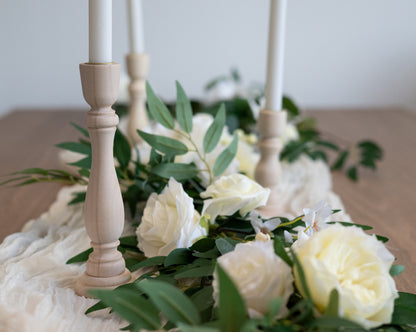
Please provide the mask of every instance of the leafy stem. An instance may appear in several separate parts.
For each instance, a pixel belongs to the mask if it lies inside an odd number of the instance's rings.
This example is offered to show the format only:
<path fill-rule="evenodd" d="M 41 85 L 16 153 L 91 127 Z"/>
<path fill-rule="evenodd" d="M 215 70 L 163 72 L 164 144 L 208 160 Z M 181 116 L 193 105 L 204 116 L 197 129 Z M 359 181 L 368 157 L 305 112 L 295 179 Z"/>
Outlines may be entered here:
<path fill-rule="evenodd" d="M 206 154 L 205 150 L 202 155 L 200 150 L 196 144 L 193 140 L 190 134 L 189 134 L 177 129 L 174 129 L 174 133 L 175 132 L 183 137 L 193 146 L 194 150 L 189 150 L 189 152 L 195 152 L 206 167 L 206 170 L 200 170 L 208 172 L 209 178 L 209 184 L 211 184 L 213 180 L 212 171 L 207 161 L 206 160 Z"/>

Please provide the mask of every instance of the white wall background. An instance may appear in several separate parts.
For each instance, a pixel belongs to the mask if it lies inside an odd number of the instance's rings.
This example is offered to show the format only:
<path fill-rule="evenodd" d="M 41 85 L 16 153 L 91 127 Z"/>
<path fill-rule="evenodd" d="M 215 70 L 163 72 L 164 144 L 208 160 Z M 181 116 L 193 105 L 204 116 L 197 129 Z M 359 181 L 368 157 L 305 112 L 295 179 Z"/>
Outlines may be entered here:
<path fill-rule="evenodd" d="M 397 106 L 416 110 L 416 0 L 289 0 L 284 89 L 304 107 L 381 107 Z M 174 80 L 180 80 L 190 96 L 202 96 L 204 84 L 211 78 L 228 72 L 233 66 L 238 68 L 246 82 L 265 82 L 268 12 L 269 0 L 144 0 L 146 48 L 151 55 L 151 71 L 149 79 L 156 91 L 165 98 L 171 98 L 175 95 Z M 88 60 L 88 0 L 0 0 L 0 115 L 16 108 L 86 106 L 81 93 L 78 69 L 78 63 Z M 124 0 L 113 0 L 113 59 L 124 64 L 124 55 L 128 51 L 127 38 L 126 5 Z"/>

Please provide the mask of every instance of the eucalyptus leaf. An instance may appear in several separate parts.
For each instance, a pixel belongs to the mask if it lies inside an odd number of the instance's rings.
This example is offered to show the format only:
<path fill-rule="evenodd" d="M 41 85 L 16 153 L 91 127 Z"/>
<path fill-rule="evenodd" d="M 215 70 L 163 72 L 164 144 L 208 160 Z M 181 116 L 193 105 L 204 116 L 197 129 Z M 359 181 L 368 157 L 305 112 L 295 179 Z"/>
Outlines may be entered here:
<path fill-rule="evenodd" d="M 100 290 L 97 289 L 89 291 L 93 296 L 103 301 L 107 305 L 111 307 L 117 314 L 129 322 L 137 328 L 152 330 L 158 330 L 161 326 L 159 312 L 156 307 L 139 293 L 128 290 L 121 289 L 111 290 Z"/>
<path fill-rule="evenodd" d="M 150 145 L 157 150 L 167 155 L 178 155 L 187 154 L 188 150 L 187 146 L 181 142 L 175 139 L 159 135 L 155 135 L 151 134 L 138 130 L 139 135 Z"/>
<path fill-rule="evenodd" d="M 82 252 L 81 253 L 74 256 L 68 260 L 67 260 L 66 264 L 69 264 L 83 262 L 87 261 L 89 256 L 93 251 L 93 248 L 90 248 Z"/>
<path fill-rule="evenodd" d="M 203 141 L 203 147 L 206 154 L 212 152 L 217 145 L 221 137 L 225 124 L 226 117 L 225 116 L 225 105 L 222 103 L 212 123 L 205 134 Z"/>
<path fill-rule="evenodd" d="M 176 81 L 177 94 L 176 107 L 176 117 L 177 121 L 182 129 L 187 133 L 192 133 L 192 109 L 190 101 L 187 96 L 184 90 L 178 81 Z"/>
<path fill-rule="evenodd" d="M 405 266 L 401 265 L 392 265 L 389 272 L 392 277 L 394 277 L 400 274 L 405 270 Z"/>
<path fill-rule="evenodd" d="M 231 332 L 240 331 L 247 320 L 247 313 L 243 298 L 242 298 L 233 282 L 219 264 L 217 266 L 217 274 L 219 285 L 219 314 L 221 330 L 223 332 Z"/>
<path fill-rule="evenodd" d="M 274 240 L 274 250 L 277 256 L 279 256 L 288 266 L 293 267 L 294 264 L 292 260 L 287 253 L 283 245 L 277 237 L 275 237 Z"/>
<path fill-rule="evenodd" d="M 235 248 L 236 243 L 231 243 L 233 242 L 229 241 L 231 239 L 225 238 L 219 238 L 215 240 L 216 246 L 221 254 L 223 255 L 234 250 Z"/>
<path fill-rule="evenodd" d="M 175 178 L 178 181 L 186 180 L 194 177 L 198 175 L 198 170 L 195 165 L 191 164 L 175 163 L 171 163 L 169 164 L 161 164 L 157 165 L 152 168 L 152 172 L 157 175 L 167 179 L 171 177 Z"/>
<path fill-rule="evenodd" d="M 67 204 L 70 205 L 71 205 L 84 202 L 86 197 L 86 192 L 77 192 L 72 194 L 74 196 L 76 196 Z"/>
<path fill-rule="evenodd" d="M 146 91 L 147 101 L 150 113 L 155 120 L 165 127 L 169 129 L 174 129 L 174 120 L 171 114 L 166 106 L 155 94 L 152 88 L 148 82 L 146 82 Z"/>
<path fill-rule="evenodd" d="M 76 124 L 77 123 L 70 122 L 70 124 L 86 137 L 89 138 L 89 135 L 88 130 Z"/>
<path fill-rule="evenodd" d="M 90 156 L 88 156 L 76 162 L 70 163 L 68 164 L 70 165 L 86 169 L 91 169 L 92 157 Z"/>
<path fill-rule="evenodd" d="M 208 265 L 197 267 L 175 274 L 175 279 L 186 278 L 207 277 L 214 275 L 213 274 L 215 266 L 214 264 L 209 264 L 211 265 Z"/>
<path fill-rule="evenodd" d="M 146 259 L 139 263 L 131 267 L 130 271 L 135 271 L 141 268 L 146 267 L 160 265 L 164 264 L 166 257 L 162 256 L 156 256 Z"/>
<path fill-rule="evenodd" d="M 238 146 L 238 138 L 237 134 L 234 134 L 234 137 L 232 141 L 229 146 L 222 151 L 215 162 L 213 169 L 213 175 L 216 177 L 222 174 L 227 168 L 230 164 L 234 158 L 237 152 Z"/>
<path fill-rule="evenodd" d="M 169 254 L 166 258 L 164 262 L 164 266 L 167 267 L 173 265 L 186 264 L 191 263 L 194 259 L 190 250 L 185 248 L 177 248 L 172 251 Z"/>
<path fill-rule="evenodd" d="M 416 325 L 416 294 L 405 293 L 403 292 L 399 292 L 399 298 L 396 299 L 394 309 L 392 320 L 391 324 L 404 325 Z"/>
<path fill-rule="evenodd" d="M 333 289 L 330 294 L 328 304 L 326 310 L 325 308 L 324 316 L 329 317 L 338 317 L 339 307 L 339 294 L 337 290 L 335 289 Z"/>
<path fill-rule="evenodd" d="M 200 318 L 199 314 L 191 300 L 177 288 L 169 284 L 163 282 L 150 280 L 145 280 L 137 284 L 142 291 L 148 295 L 150 299 L 166 318 L 176 324 L 183 323 L 190 325 L 196 325 L 200 323 Z"/>
<path fill-rule="evenodd" d="M 116 132 L 115 133 L 113 150 L 114 156 L 118 161 L 122 169 L 126 169 L 128 166 L 131 159 L 131 148 L 129 143 L 127 139 L 119 129 L 117 128 Z"/>
<path fill-rule="evenodd" d="M 90 155 L 92 154 L 91 147 L 81 143 L 73 142 L 65 142 L 55 145 L 57 147 L 62 149 L 67 150 L 78 153 L 86 155 Z"/>
<path fill-rule="evenodd" d="M 207 309 L 214 304 L 213 293 L 213 287 L 211 286 L 206 286 L 201 289 L 192 295 L 191 298 L 192 301 L 200 312 L 201 312 Z"/>

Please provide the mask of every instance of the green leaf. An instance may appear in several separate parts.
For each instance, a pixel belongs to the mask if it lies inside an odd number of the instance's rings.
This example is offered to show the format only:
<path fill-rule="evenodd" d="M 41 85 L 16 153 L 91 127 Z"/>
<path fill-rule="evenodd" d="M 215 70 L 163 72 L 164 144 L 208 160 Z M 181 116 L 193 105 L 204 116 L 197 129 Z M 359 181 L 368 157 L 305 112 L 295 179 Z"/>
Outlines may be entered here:
<path fill-rule="evenodd" d="M 332 166 L 332 169 L 335 170 L 341 169 L 343 167 L 346 160 L 349 154 L 349 151 L 347 150 L 345 150 L 341 152 L 336 160 Z"/>
<path fill-rule="evenodd" d="M 191 299 L 200 312 L 201 312 L 207 309 L 214 304 L 213 295 L 213 287 L 211 286 L 206 286 L 192 295 Z"/>
<path fill-rule="evenodd" d="M 217 266 L 217 275 L 219 283 L 219 309 L 218 311 L 220 320 L 221 332 L 231 332 L 240 331 L 247 320 L 247 311 L 243 300 L 236 287 L 230 278 L 218 263 Z"/>
<path fill-rule="evenodd" d="M 225 105 L 222 103 L 215 117 L 213 122 L 210 126 L 205 134 L 203 141 L 203 147 L 206 154 L 212 152 L 217 145 L 221 137 L 225 123 L 226 118 L 225 115 Z"/>
<path fill-rule="evenodd" d="M 192 178 L 198 175 L 198 170 L 195 165 L 191 164 L 175 163 L 159 164 L 152 168 L 152 172 L 157 175 L 168 179 L 171 177 L 175 178 L 178 181 L 180 181 Z"/>
<path fill-rule="evenodd" d="M 324 316 L 315 319 L 312 324 L 313 328 L 314 327 L 322 328 L 318 331 L 324 330 L 331 329 L 331 331 L 337 331 L 350 330 L 356 332 L 362 331 L 363 332 L 368 331 L 358 324 L 349 320 L 337 317 L 332 317 Z"/>
<path fill-rule="evenodd" d="M 131 148 L 129 143 L 127 139 L 117 127 L 116 133 L 115 131 L 114 143 L 113 152 L 115 157 L 118 161 L 122 169 L 126 169 L 128 167 L 131 157 Z"/>
<path fill-rule="evenodd" d="M 147 101 L 150 113 L 155 120 L 165 127 L 169 129 L 174 129 L 174 120 L 171 114 L 166 106 L 155 94 L 153 90 L 148 82 L 146 82 L 146 87 Z"/>
<path fill-rule="evenodd" d="M 236 155 L 238 147 L 238 135 L 234 133 L 234 137 L 232 141 L 228 147 L 222 151 L 215 162 L 213 169 L 213 174 L 215 177 L 221 175 L 227 168 Z"/>
<path fill-rule="evenodd" d="M 136 184 L 132 184 L 134 185 L 129 186 L 123 196 L 127 202 L 130 212 L 130 214 L 133 219 L 136 214 L 137 206 L 137 204 L 140 199 L 140 194 L 142 191 Z"/>
<path fill-rule="evenodd" d="M 388 242 L 389 240 L 387 237 L 379 235 L 376 235 L 377 240 L 378 240 L 384 243 Z"/>
<path fill-rule="evenodd" d="M 335 151 L 339 151 L 340 148 L 334 143 L 329 141 L 321 140 L 319 140 L 315 143 L 318 145 L 323 146 L 330 149 Z"/>
<path fill-rule="evenodd" d="M 75 256 L 74 256 L 67 261 L 66 264 L 70 264 L 75 263 L 84 262 L 88 260 L 90 254 L 93 252 L 93 248 L 90 248 L 86 250 Z"/>
<path fill-rule="evenodd" d="M 218 329 L 213 327 L 199 326 L 200 327 L 191 326 L 184 324 L 178 324 L 179 331 L 182 332 L 222 332 Z"/>
<path fill-rule="evenodd" d="M 190 101 L 187 96 L 184 90 L 178 81 L 176 81 L 177 94 L 176 107 L 176 115 L 177 121 L 182 129 L 187 133 L 192 132 L 192 109 Z"/>
<path fill-rule="evenodd" d="M 358 179 L 357 171 L 357 167 L 355 166 L 350 167 L 347 171 L 347 174 L 348 178 L 349 178 L 354 181 L 357 181 Z"/>
<path fill-rule="evenodd" d="M 67 204 L 70 205 L 71 205 L 79 203 L 84 202 L 86 197 L 86 192 L 77 192 L 72 194 L 74 196 L 76 196 Z"/>
<path fill-rule="evenodd" d="M 269 323 L 269 325 L 272 325 L 281 309 L 284 304 L 284 302 L 283 298 L 274 298 L 268 303 L 268 307 L 269 309 L 265 317 Z"/>
<path fill-rule="evenodd" d="M 292 260 L 287 253 L 283 245 L 277 237 L 275 237 L 274 240 L 274 248 L 276 255 L 280 257 L 283 261 L 285 261 L 288 266 L 293 267 L 293 265 L 294 265 Z"/>
<path fill-rule="evenodd" d="M 287 111 L 292 118 L 298 116 L 300 113 L 299 109 L 293 101 L 292 99 L 286 96 L 283 96 L 282 103 L 282 108 Z"/>
<path fill-rule="evenodd" d="M 89 308 L 85 311 L 85 315 L 86 315 L 93 312 L 104 309 L 108 307 L 103 301 L 99 301 L 94 305 Z"/>
<path fill-rule="evenodd" d="M 164 266 L 167 267 L 173 265 L 178 265 L 191 263 L 194 259 L 190 250 L 185 248 L 177 248 L 172 251 L 169 254 L 166 258 L 164 262 Z"/>
<path fill-rule="evenodd" d="M 215 244 L 215 240 L 211 238 L 202 238 L 193 244 L 189 249 L 192 250 L 201 252 L 205 252 L 210 250 L 214 248 Z"/>
<path fill-rule="evenodd" d="M 186 271 L 175 274 L 175 278 L 177 279 L 184 278 L 205 277 L 212 276 L 215 268 L 215 265 L 212 263 L 213 264 L 193 268 L 191 269 L 186 270 Z"/>
<path fill-rule="evenodd" d="M 217 238 L 215 242 L 216 246 L 221 254 L 223 255 L 234 250 L 235 248 L 235 246 L 238 242 L 232 243 L 229 238 Z"/>
<path fill-rule="evenodd" d="M 373 229 L 373 227 L 371 226 L 360 224 L 349 222 L 331 221 L 332 222 L 328 222 L 328 224 L 335 224 L 337 223 L 342 225 L 346 227 L 350 227 L 355 226 L 360 228 L 366 231 L 369 230 Z"/>
<path fill-rule="evenodd" d="M 131 236 L 128 236 L 122 237 L 119 239 L 120 243 L 120 246 L 127 247 L 132 247 L 136 248 L 138 243 L 136 234 Z"/>
<path fill-rule="evenodd" d="M 400 325 L 402 324 L 407 325 L 416 325 L 416 294 L 405 293 L 403 292 L 399 292 L 399 298 L 396 299 L 395 302 L 394 310 L 391 324 L 395 324 Z"/>
<path fill-rule="evenodd" d="M 137 329 L 143 329 L 156 330 L 161 327 L 159 315 L 159 311 L 153 306 L 151 302 L 145 299 L 142 294 L 123 289 L 109 290 L 101 290 L 95 289 L 89 291 L 93 296 L 103 301 L 107 305 L 111 307 L 117 314 L 132 324 Z"/>
<path fill-rule="evenodd" d="M 392 265 L 389 272 L 392 277 L 394 277 L 400 274 L 405 270 L 405 266 L 401 265 Z"/>
<path fill-rule="evenodd" d="M 163 136 L 146 133 L 140 130 L 137 131 L 143 139 L 150 145 L 157 150 L 167 155 L 171 156 L 176 155 L 180 155 L 184 154 L 188 152 L 187 146 L 178 140 Z"/>
<path fill-rule="evenodd" d="M 299 277 L 302 290 L 306 298 L 310 300 L 312 299 L 306 280 L 306 279 L 303 268 L 300 263 L 295 253 L 291 247 L 290 250 L 290 251 L 296 272 L 297 272 Z"/>
<path fill-rule="evenodd" d="M 70 124 L 86 137 L 89 138 L 89 135 L 88 130 L 72 122 L 70 122 Z"/>
<path fill-rule="evenodd" d="M 164 264 L 166 257 L 162 256 L 156 256 L 149 258 L 131 267 L 130 271 L 135 271 L 139 269 L 139 268 L 151 266 L 160 265 Z"/>
<path fill-rule="evenodd" d="M 178 289 L 171 285 L 163 282 L 150 280 L 144 280 L 137 285 L 142 291 L 148 295 L 150 299 L 167 319 L 175 324 L 182 323 L 190 325 L 195 325 L 199 324 L 200 320 L 199 314 L 191 300 Z"/>
<path fill-rule="evenodd" d="M 335 289 L 333 289 L 330 294 L 329 299 L 328 305 L 326 309 L 325 308 L 324 316 L 329 317 L 338 317 L 339 307 L 339 294 L 337 290 Z"/>
<path fill-rule="evenodd" d="M 86 145 L 81 143 L 73 142 L 63 142 L 65 143 L 56 144 L 55 146 L 62 149 L 67 150 L 78 153 L 86 155 L 91 155 L 92 151 L 91 150 L 91 146 Z"/>
<path fill-rule="evenodd" d="M 87 157 L 80 160 L 76 162 L 70 163 L 68 164 L 74 166 L 86 169 L 91 169 L 92 158 L 91 156 L 87 156 Z"/>

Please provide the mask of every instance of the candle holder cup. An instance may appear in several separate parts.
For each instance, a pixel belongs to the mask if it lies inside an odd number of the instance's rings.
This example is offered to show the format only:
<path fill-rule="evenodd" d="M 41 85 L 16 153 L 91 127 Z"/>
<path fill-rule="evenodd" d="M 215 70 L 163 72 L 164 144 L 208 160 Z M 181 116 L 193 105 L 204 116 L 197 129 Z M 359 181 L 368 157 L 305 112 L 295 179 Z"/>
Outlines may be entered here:
<path fill-rule="evenodd" d="M 258 145 L 260 152 L 260 159 L 255 170 L 255 178 L 258 183 L 264 187 L 269 188 L 271 191 L 269 198 L 266 205 L 258 209 L 261 214 L 266 217 L 273 217 L 279 215 L 281 213 L 280 209 L 279 198 L 275 189 L 281 175 L 281 167 L 279 158 L 283 145 L 281 138 L 285 130 L 287 119 L 287 115 L 286 111 L 278 111 L 264 110 L 264 109 L 260 111 L 258 122 L 258 129 L 260 137 Z"/>
<path fill-rule="evenodd" d="M 126 56 L 127 71 L 130 78 L 129 90 L 130 98 L 130 103 L 128 117 L 128 137 L 132 145 L 136 144 L 141 141 L 141 137 L 137 134 L 137 129 L 143 130 L 144 128 L 148 126 L 149 122 L 146 109 L 146 80 L 149 68 L 149 55 L 145 53 L 131 53 Z"/>
<path fill-rule="evenodd" d="M 130 272 L 126 269 L 124 260 L 117 248 L 119 244 L 119 238 L 124 228 L 124 208 L 120 188 L 114 167 L 113 150 L 113 144 L 114 136 L 118 122 L 118 117 L 111 107 L 117 97 L 120 74 L 120 65 L 115 63 L 105 64 L 81 64 L 80 68 L 83 96 L 91 108 L 87 115 L 86 121 L 91 141 L 92 151 L 92 161 L 91 170 L 85 203 L 85 227 L 90 238 L 93 250 L 88 259 L 85 273 L 77 280 L 76 289 L 77 294 L 89 297 L 88 290 L 96 288 L 114 288 L 131 280 Z"/>

